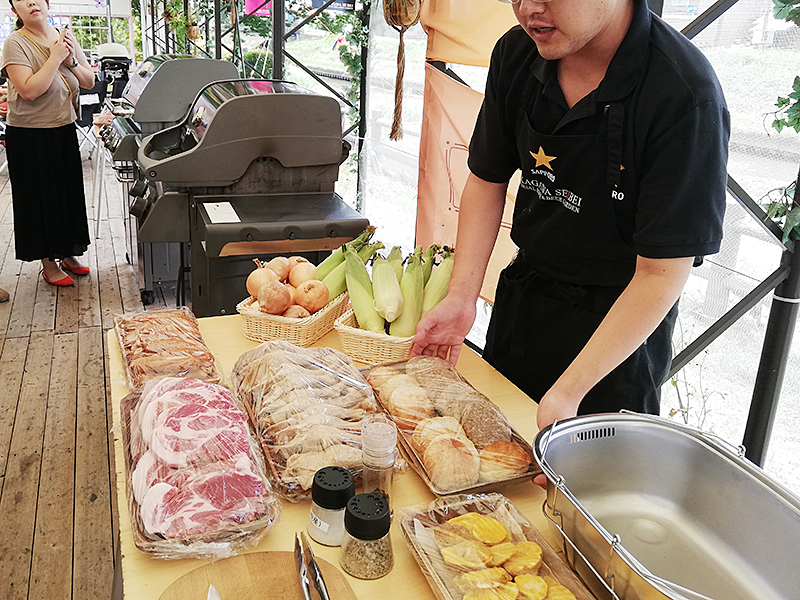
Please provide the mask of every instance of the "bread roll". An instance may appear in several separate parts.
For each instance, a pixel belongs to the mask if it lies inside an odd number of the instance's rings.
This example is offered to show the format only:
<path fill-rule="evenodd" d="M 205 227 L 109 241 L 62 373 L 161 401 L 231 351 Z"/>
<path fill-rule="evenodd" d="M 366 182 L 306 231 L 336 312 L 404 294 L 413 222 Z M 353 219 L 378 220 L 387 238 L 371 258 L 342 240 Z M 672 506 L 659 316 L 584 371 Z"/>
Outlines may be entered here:
<path fill-rule="evenodd" d="M 379 395 L 382 402 L 387 405 L 391 396 L 395 389 L 402 386 L 418 386 L 417 380 L 410 376 L 405 374 L 397 374 L 397 375 L 386 378 L 378 390 Z"/>
<path fill-rule="evenodd" d="M 458 421 L 452 417 L 435 417 L 421 420 L 415 428 L 412 438 L 412 442 L 417 451 L 422 454 L 433 439 L 441 435 L 450 434 L 456 437 L 465 437 L 463 429 Z"/>
<path fill-rule="evenodd" d="M 434 413 L 433 407 L 424 389 L 415 385 L 405 385 L 395 388 L 388 400 L 388 408 L 398 428 L 407 434 L 413 434 L 417 424 L 426 419 L 433 417 Z"/>
<path fill-rule="evenodd" d="M 454 380 L 440 375 L 433 375 L 428 377 L 419 377 L 419 383 L 427 392 L 433 404 L 437 416 L 450 416 L 460 420 L 467 401 L 479 399 L 489 401 L 466 382 Z"/>
<path fill-rule="evenodd" d="M 405 366 L 406 373 L 420 380 L 433 376 L 445 377 L 452 380 L 461 381 L 461 376 L 450 362 L 444 359 L 434 356 L 419 355 L 411 358 L 406 361 Z"/>
<path fill-rule="evenodd" d="M 367 373 L 366 380 L 374 390 L 378 391 L 383 384 L 389 379 L 397 375 L 401 375 L 401 372 L 394 368 L 386 366 L 379 366 L 374 367 Z"/>
<path fill-rule="evenodd" d="M 480 451 L 480 477 L 482 481 L 498 481 L 511 478 L 524 473 L 528 470 L 531 462 L 531 457 L 522 447 L 513 442 L 499 441 L 490 444 Z"/>
<path fill-rule="evenodd" d="M 470 441 L 445 434 L 434 439 L 429 445 L 423 456 L 423 464 L 432 483 L 437 489 L 444 491 L 453 491 L 469 487 L 477 482 L 479 474 L 480 459 L 477 451 Z"/>
<path fill-rule="evenodd" d="M 511 441 L 511 428 L 507 419 L 497 406 L 487 399 L 487 400 L 469 402 L 464 408 L 460 422 L 467 436 L 478 449 L 483 449 L 495 441 Z"/>

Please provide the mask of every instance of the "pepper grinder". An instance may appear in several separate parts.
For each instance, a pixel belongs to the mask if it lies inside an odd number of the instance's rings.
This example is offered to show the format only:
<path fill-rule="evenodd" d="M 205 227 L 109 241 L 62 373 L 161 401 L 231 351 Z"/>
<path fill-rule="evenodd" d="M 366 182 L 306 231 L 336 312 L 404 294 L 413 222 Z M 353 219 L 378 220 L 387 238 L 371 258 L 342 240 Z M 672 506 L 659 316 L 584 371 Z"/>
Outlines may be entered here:
<path fill-rule="evenodd" d="M 391 505 L 392 483 L 396 453 L 397 431 L 396 425 L 382 413 L 363 419 L 361 429 L 362 458 L 363 466 L 362 479 L 364 493 L 373 493 L 382 496 L 386 501 L 391 515 L 392 510 Z"/>

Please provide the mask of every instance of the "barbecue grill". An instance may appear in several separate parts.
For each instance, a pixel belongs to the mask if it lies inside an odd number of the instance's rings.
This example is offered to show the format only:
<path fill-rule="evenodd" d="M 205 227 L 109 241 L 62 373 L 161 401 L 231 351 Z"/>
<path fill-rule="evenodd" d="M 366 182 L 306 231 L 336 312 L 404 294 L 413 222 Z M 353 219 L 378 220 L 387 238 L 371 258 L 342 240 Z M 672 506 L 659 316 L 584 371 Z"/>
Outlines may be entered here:
<path fill-rule="evenodd" d="M 340 165 L 349 154 L 349 144 L 342 139 L 342 120 L 340 106 L 333 98 L 317 95 L 288 82 L 260 80 L 233 80 L 213 82 L 201 91 L 181 123 L 142 138 L 136 161 L 142 176 L 130 191 L 137 197 L 130 207 L 140 221 L 139 240 L 150 242 L 176 242 L 188 244 L 188 265 L 181 264 L 190 271 L 192 311 L 198 316 L 230 314 L 246 295 L 245 279 L 253 269 L 252 258 L 266 259 L 276 255 L 301 255 L 317 263 L 333 249 L 356 237 L 369 223 L 333 191 Z M 179 277 L 178 297 L 181 301 L 183 277 Z"/>
<path fill-rule="evenodd" d="M 201 89 L 209 83 L 238 77 L 238 71 L 232 63 L 225 61 L 163 54 L 151 56 L 144 60 L 130 76 L 118 97 L 113 94 L 106 102 L 116 116 L 111 125 L 101 129 L 101 138 L 111 154 L 117 180 L 122 183 L 125 215 L 129 212 L 128 203 L 138 197 L 129 195 L 129 187 L 141 178 L 136 160 L 139 141 L 143 137 L 181 122 Z M 155 285 L 160 282 L 176 282 L 180 271 L 181 260 L 180 246 L 176 243 L 152 243 L 138 239 L 138 220 L 132 215 L 125 220 L 127 259 L 136 269 L 144 305 L 152 303 Z M 106 73 L 113 78 L 125 62 L 109 56 L 100 62 Z"/>

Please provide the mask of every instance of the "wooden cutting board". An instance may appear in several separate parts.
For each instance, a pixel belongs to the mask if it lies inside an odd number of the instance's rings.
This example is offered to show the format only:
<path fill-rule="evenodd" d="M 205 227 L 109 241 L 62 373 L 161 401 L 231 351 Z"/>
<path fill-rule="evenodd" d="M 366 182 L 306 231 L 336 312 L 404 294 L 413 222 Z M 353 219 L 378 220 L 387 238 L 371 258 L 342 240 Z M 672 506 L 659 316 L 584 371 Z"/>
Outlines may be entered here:
<path fill-rule="evenodd" d="M 206 600 L 209 584 L 214 584 L 223 600 L 300 600 L 304 598 L 298 579 L 293 553 L 271 551 L 251 553 L 222 560 L 198 568 L 185 574 L 170 585 L 160 596 L 160 600 Z M 337 600 L 357 600 L 349 584 L 338 568 L 323 559 L 317 558 L 330 598 Z M 318 598 L 317 591 L 311 582 L 312 599 Z"/>

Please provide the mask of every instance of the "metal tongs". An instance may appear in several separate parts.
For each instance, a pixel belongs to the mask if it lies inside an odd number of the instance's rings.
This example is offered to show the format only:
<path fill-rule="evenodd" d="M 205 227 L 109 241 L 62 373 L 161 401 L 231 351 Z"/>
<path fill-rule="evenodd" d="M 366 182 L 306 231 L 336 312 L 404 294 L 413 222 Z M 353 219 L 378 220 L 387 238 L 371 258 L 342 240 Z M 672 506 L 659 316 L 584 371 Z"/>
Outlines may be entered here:
<path fill-rule="evenodd" d="M 316 589 L 319 594 L 321 600 L 330 600 L 327 588 L 307 538 L 305 532 L 296 533 L 294 553 L 300 584 L 305 600 L 311 600 L 309 576 L 309 569 Z"/>

